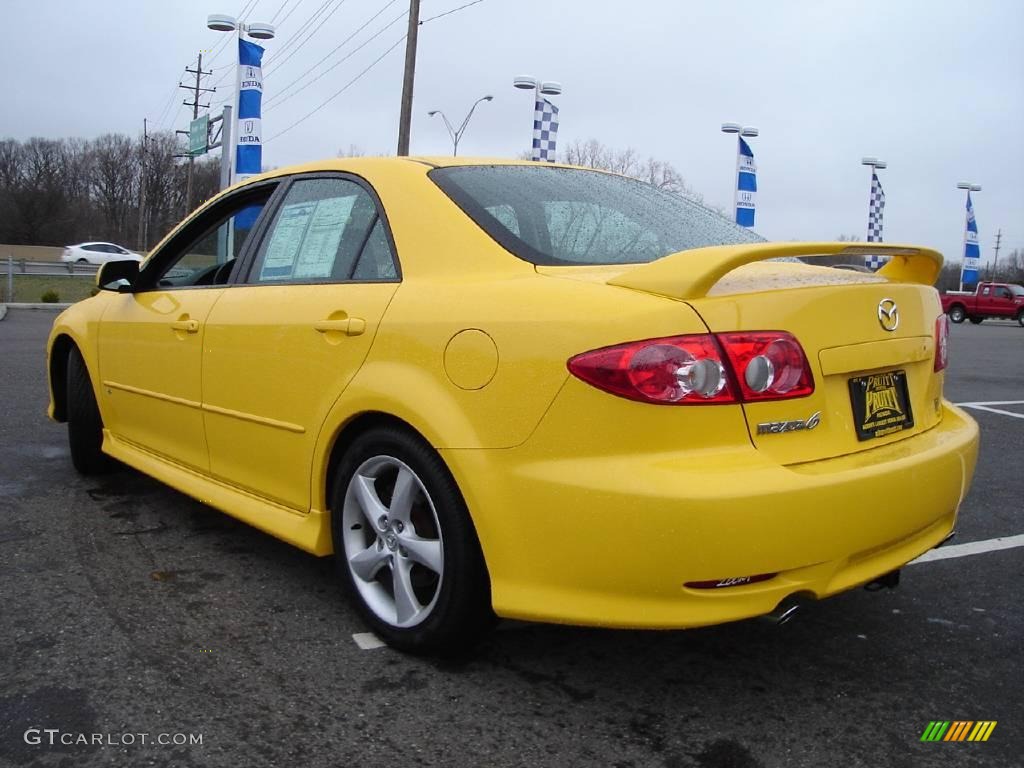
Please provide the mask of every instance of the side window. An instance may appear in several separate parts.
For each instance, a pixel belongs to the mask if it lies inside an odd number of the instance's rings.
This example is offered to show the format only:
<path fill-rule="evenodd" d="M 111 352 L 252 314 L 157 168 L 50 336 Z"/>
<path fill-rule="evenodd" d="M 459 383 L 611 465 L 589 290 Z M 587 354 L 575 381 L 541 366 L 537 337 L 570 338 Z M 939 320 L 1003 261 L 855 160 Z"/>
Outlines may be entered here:
<path fill-rule="evenodd" d="M 364 246 L 352 279 L 362 281 L 391 280 L 397 279 L 397 271 L 394 259 L 382 221 L 378 217 Z"/>
<path fill-rule="evenodd" d="M 160 272 L 154 283 L 158 288 L 170 288 L 219 285 L 226 283 L 232 266 L 250 237 L 260 214 L 273 192 L 273 187 L 265 186 L 247 193 L 207 214 L 208 225 L 200 230 L 201 234 L 185 241 L 187 245 L 179 249 L 174 242 L 168 246 L 171 254 L 169 260 L 164 251 L 155 258 L 154 265 Z M 198 219 L 195 225 L 203 227 Z"/>
<path fill-rule="evenodd" d="M 82 246 L 82 250 L 93 252 L 104 252 L 103 246 L 95 244 L 88 244 Z"/>
<path fill-rule="evenodd" d="M 358 262 L 361 277 L 355 279 L 381 279 L 376 275 L 387 272 L 388 261 L 394 277 L 394 268 L 383 227 L 378 221 L 376 206 L 371 196 L 356 182 L 340 178 L 320 178 L 298 180 L 289 188 L 262 242 L 249 277 L 249 283 L 340 281 L 354 279 Z M 359 259 L 365 249 L 365 258 Z"/>

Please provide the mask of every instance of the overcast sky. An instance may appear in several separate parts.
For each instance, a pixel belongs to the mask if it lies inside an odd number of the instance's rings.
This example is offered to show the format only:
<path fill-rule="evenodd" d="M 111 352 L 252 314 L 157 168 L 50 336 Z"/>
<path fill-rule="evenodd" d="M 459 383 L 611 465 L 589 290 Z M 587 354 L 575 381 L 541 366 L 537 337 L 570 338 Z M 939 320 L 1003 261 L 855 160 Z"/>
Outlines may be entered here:
<path fill-rule="evenodd" d="M 884 240 L 927 244 L 960 259 L 965 198 L 955 184 L 963 179 L 984 185 L 975 202 L 984 263 L 991 259 L 996 228 L 1003 228 L 1003 249 L 1024 248 L 1024 162 L 1019 145 L 1024 118 L 1024 3 L 1019 0 L 857 0 L 800 0 L 753 3 L 692 2 L 688 0 L 487 0 L 421 26 L 411 145 L 413 154 L 450 154 L 451 143 L 440 120 L 426 113 L 441 108 L 457 122 L 476 98 L 491 93 L 496 99 L 479 107 L 460 147 L 460 155 L 511 156 L 529 148 L 532 132 L 532 94 L 512 88 L 513 75 L 526 74 L 562 82 L 560 145 L 588 137 L 671 162 L 708 201 L 731 209 L 736 140 L 719 132 L 724 120 L 757 126 L 762 134 L 752 142 L 758 167 L 757 231 L 771 239 L 832 239 L 843 233 L 865 237 L 870 172 L 859 161 L 872 154 L 890 163 L 881 175 L 887 197 Z M 173 88 L 202 48 L 215 71 L 207 86 L 223 77 L 213 101 L 229 94 L 233 48 L 204 26 L 208 13 L 236 14 L 253 0 L 5 0 L 5 38 L 0 50 L 0 137 L 92 137 L 109 132 L 138 133 L 144 117 L 160 128 L 186 128 L 185 92 Z M 278 37 L 265 45 L 264 165 L 277 166 L 335 155 L 352 144 L 369 153 L 395 152 L 404 48 L 397 47 L 338 97 L 283 135 L 275 136 L 337 92 L 405 34 L 405 21 L 398 21 L 309 87 L 276 106 L 271 99 L 292 93 L 401 14 L 408 0 L 395 0 L 362 32 L 288 90 L 283 90 L 387 4 L 387 0 L 328 0 L 317 32 L 286 44 L 326 0 L 255 0 L 249 21 L 268 21 L 277 14 Z M 471 0 L 422 0 L 421 18 L 428 19 Z"/>

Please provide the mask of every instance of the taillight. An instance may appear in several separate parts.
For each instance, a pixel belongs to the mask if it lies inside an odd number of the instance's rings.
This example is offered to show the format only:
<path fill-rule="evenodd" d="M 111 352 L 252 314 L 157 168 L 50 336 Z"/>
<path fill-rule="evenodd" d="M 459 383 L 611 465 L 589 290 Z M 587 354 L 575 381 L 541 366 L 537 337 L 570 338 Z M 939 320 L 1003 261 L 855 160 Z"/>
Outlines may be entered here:
<path fill-rule="evenodd" d="M 737 402 L 723 363 L 721 352 L 713 336 L 705 334 L 652 339 L 608 347 L 577 355 L 568 361 L 568 368 L 573 375 L 600 389 L 629 399 L 660 404 L 716 404 Z"/>
<path fill-rule="evenodd" d="M 803 397 L 814 391 L 813 378 L 803 350 L 793 336 L 785 332 L 751 332 L 677 336 L 628 343 L 586 352 L 568 360 L 569 371 L 582 380 L 605 391 L 633 400 L 661 404 L 725 404 L 747 401 Z"/>
<path fill-rule="evenodd" d="M 813 378 L 803 349 L 791 334 L 779 331 L 775 332 L 744 332 L 719 334 L 718 338 L 725 350 L 737 378 L 744 400 L 749 401 L 771 400 L 806 396 L 814 391 Z"/>
<path fill-rule="evenodd" d="M 936 319 L 935 326 L 935 347 L 934 370 L 936 372 L 942 371 L 947 367 L 949 356 L 949 320 L 947 314 L 942 314 Z"/>

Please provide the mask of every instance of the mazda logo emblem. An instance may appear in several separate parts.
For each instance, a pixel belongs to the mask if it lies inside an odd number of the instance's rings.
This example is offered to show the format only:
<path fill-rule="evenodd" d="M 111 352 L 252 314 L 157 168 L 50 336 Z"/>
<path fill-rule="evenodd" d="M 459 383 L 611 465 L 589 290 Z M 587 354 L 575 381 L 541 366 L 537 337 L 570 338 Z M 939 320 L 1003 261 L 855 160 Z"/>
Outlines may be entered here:
<path fill-rule="evenodd" d="M 890 298 L 884 298 L 879 303 L 877 311 L 878 319 L 882 328 L 889 332 L 893 332 L 898 328 L 899 322 L 899 311 L 896 302 Z"/>

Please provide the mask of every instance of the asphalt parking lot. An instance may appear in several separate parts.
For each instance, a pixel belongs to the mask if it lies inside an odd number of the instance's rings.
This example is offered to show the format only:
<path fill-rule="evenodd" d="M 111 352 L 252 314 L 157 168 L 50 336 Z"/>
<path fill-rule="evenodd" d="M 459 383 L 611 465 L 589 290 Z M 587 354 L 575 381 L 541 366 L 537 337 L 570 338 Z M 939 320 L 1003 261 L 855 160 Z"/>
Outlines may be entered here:
<path fill-rule="evenodd" d="M 331 561 L 311 557 L 128 469 L 97 481 L 76 476 L 67 455 L 64 427 L 47 421 L 43 347 L 53 313 L 13 309 L 0 326 L 0 687 L 0 764 L 15 766 L 157 765 L 162 766 L 605 766 L 727 768 L 794 766 L 1021 766 L 1024 753 L 1024 600 L 1024 548 L 1008 548 L 910 565 L 897 591 L 854 591 L 813 606 L 784 627 L 756 621 L 682 632 L 627 632 L 521 624 L 502 625 L 471 657 L 456 662 L 419 659 L 357 642 L 365 630 L 335 584 Z M 1024 535 L 1024 330 L 1016 324 L 954 325 L 946 397 L 970 406 L 982 430 L 981 457 L 973 488 L 963 506 L 955 545 Z M 921 743 L 922 731 L 934 720 L 997 721 L 988 742 Z M 104 734 L 105 744 L 61 744 L 61 735 Z M 201 737 L 202 744 L 152 744 L 162 734 L 170 741 Z M 59 731 L 52 746 L 46 728 Z"/>

